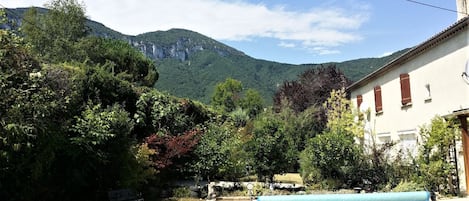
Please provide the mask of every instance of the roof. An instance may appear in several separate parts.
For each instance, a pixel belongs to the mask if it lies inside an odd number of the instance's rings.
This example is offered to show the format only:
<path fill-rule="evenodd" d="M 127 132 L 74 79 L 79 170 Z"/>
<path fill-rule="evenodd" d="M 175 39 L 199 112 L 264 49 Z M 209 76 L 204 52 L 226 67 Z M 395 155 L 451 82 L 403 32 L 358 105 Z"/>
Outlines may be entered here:
<path fill-rule="evenodd" d="M 393 60 L 389 62 L 377 70 L 350 85 L 347 89 L 347 91 L 352 91 L 358 88 L 367 84 L 368 83 L 393 69 L 398 68 L 402 64 L 410 60 L 428 50 L 452 37 L 456 34 L 464 30 L 468 27 L 469 21 L 469 16 L 461 19 L 455 23 L 439 33 L 422 43 L 414 47 L 405 53 Z"/>

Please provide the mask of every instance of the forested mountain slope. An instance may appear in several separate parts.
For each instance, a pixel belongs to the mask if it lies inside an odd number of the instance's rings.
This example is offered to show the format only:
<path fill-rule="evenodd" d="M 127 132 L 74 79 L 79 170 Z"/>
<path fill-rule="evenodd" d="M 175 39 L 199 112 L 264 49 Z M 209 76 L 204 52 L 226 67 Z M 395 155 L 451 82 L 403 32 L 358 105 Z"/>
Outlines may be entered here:
<path fill-rule="evenodd" d="M 196 99 L 208 104 L 215 85 L 229 77 L 240 80 L 245 88 L 252 88 L 258 90 L 269 105 L 272 101 L 272 96 L 280 84 L 286 80 L 292 80 L 307 69 L 323 66 L 334 65 L 344 72 L 349 79 L 355 81 L 372 72 L 403 53 L 405 50 L 399 51 L 389 56 L 378 58 L 365 58 L 341 62 L 295 65 L 275 62 L 252 58 L 240 51 L 201 34 L 189 30 L 175 29 L 145 33 L 135 36 L 125 35 L 109 28 L 98 22 L 88 20 L 87 25 L 91 34 L 103 37 L 125 40 L 130 43 L 156 62 L 160 77 L 155 86 L 159 90 L 168 92 L 176 96 Z M 27 8 L 7 9 L 7 16 L 18 25 L 6 28 L 17 28 L 21 22 L 20 18 L 25 12 Z M 41 8 L 39 12 L 48 12 Z"/>

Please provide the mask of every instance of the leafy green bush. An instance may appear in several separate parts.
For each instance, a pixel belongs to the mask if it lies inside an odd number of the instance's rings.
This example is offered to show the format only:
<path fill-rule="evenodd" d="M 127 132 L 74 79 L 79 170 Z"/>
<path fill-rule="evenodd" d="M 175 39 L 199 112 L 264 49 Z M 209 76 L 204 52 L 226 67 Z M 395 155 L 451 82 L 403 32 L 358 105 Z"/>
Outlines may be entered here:
<path fill-rule="evenodd" d="M 419 130 L 423 140 L 423 146 L 421 147 L 417 162 L 419 170 L 415 178 L 416 182 L 424 184 L 426 188 L 433 191 L 437 191 L 443 194 L 452 194 L 457 195 L 452 185 L 452 176 L 451 172 L 456 168 L 452 164 L 448 162 L 450 159 L 449 157 L 450 149 L 455 146 L 455 141 L 458 133 L 457 128 L 452 122 L 437 116 L 438 117 L 433 118 L 429 126 L 424 126 Z"/>
<path fill-rule="evenodd" d="M 401 181 L 397 186 L 392 189 L 393 192 L 408 192 L 417 191 L 421 191 L 425 190 L 425 189 L 423 185 L 413 181 Z"/>
<path fill-rule="evenodd" d="M 355 176 L 355 171 L 359 170 L 362 153 L 361 147 L 355 143 L 355 137 L 360 137 L 360 126 L 354 120 L 350 106 L 350 101 L 346 99 L 344 89 L 336 91 L 331 91 L 330 97 L 324 105 L 327 111 L 327 128 L 323 133 L 309 140 L 304 151 L 301 154 L 300 162 L 302 178 L 306 179 L 304 183 L 317 183 L 326 180 L 325 188 L 337 188 L 343 185 L 352 185 L 362 179 Z"/>
<path fill-rule="evenodd" d="M 186 198 L 191 196 L 191 190 L 189 188 L 185 187 L 181 187 L 173 189 L 172 194 L 173 192 L 173 197 L 180 198 Z"/>

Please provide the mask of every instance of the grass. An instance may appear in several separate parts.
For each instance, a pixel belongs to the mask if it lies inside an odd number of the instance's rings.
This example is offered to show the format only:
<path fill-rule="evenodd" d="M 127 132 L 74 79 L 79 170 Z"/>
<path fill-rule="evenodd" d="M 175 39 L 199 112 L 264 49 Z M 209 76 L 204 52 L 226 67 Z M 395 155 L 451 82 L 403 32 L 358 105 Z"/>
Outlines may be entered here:
<path fill-rule="evenodd" d="M 299 184 L 303 185 L 303 182 L 301 176 L 300 177 L 299 173 L 287 173 L 283 174 L 276 174 L 274 177 L 274 181 L 284 183 L 292 183 Z"/>
<path fill-rule="evenodd" d="M 202 199 L 198 198 L 168 198 L 166 199 L 161 200 L 163 201 L 199 201 Z"/>
<path fill-rule="evenodd" d="M 286 173 L 284 174 L 278 174 L 274 175 L 274 180 L 275 182 L 288 183 L 292 183 L 304 185 L 301 177 L 299 173 Z M 247 176 L 240 178 L 240 181 L 245 182 L 252 182 L 257 181 L 257 177 L 254 175 L 250 175 L 252 176 Z"/>

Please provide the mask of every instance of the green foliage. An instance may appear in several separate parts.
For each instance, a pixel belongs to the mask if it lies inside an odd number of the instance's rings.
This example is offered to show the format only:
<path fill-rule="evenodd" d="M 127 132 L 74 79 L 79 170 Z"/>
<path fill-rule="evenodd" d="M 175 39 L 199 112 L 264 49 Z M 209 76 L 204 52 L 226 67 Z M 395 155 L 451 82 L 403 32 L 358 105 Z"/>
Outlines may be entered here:
<path fill-rule="evenodd" d="M 1 8 L 3 9 L 0 9 L 0 24 L 4 24 L 8 22 L 8 20 L 6 16 L 5 9 Z"/>
<path fill-rule="evenodd" d="M 135 91 L 133 85 L 129 82 L 120 78 L 120 77 L 113 74 L 107 69 L 107 66 L 98 66 L 96 67 L 85 67 L 85 77 L 83 81 L 83 96 L 85 101 L 90 100 L 96 103 L 100 103 L 104 106 L 110 106 L 116 103 L 122 104 L 130 113 L 135 113 L 135 104 L 137 100 L 138 96 Z"/>
<path fill-rule="evenodd" d="M 320 113 L 320 108 L 312 106 L 296 116 L 296 122 L 288 124 L 291 129 L 291 136 L 295 139 L 294 143 L 297 147 L 298 153 L 305 149 L 305 147 L 309 139 L 313 138 L 322 132 L 322 123 L 318 116 Z"/>
<path fill-rule="evenodd" d="M 256 116 L 260 113 L 262 112 L 264 105 L 264 101 L 260 93 L 256 90 L 249 88 L 251 89 L 247 89 L 245 93 L 243 98 L 240 101 L 240 102 L 239 106 L 244 109 L 247 110 L 247 113 L 251 118 Z"/>
<path fill-rule="evenodd" d="M 226 124 L 222 125 L 213 124 L 209 124 L 201 138 L 194 152 L 198 159 L 193 161 L 192 167 L 199 177 L 207 178 L 210 181 L 214 179 L 233 179 L 238 178 L 245 172 L 243 172 L 245 165 L 245 158 L 239 157 L 242 153 L 242 143 L 240 136 L 232 126 Z"/>
<path fill-rule="evenodd" d="M 191 190 L 189 188 L 185 187 L 181 187 L 173 189 L 173 197 L 178 198 L 186 198 L 191 197 Z"/>
<path fill-rule="evenodd" d="M 346 61 L 338 63 L 329 63 L 337 66 L 350 80 L 354 82 L 375 71 L 380 68 L 384 65 L 395 59 L 408 51 L 411 48 L 407 48 L 398 51 L 388 56 L 377 58 L 363 58 Z M 321 65 L 326 65 L 325 63 Z"/>
<path fill-rule="evenodd" d="M 263 100 L 258 91 L 252 89 L 248 89 L 244 93 L 242 83 L 239 81 L 231 78 L 227 78 L 224 82 L 217 84 L 215 91 L 212 97 L 211 105 L 216 109 L 222 113 L 229 113 L 233 120 L 238 121 L 238 126 L 243 126 L 249 118 L 253 118 L 259 114 L 262 110 L 264 105 Z"/>
<path fill-rule="evenodd" d="M 155 91 L 151 91 L 146 93 L 141 94 L 136 104 L 137 110 L 135 116 L 137 124 L 138 130 L 144 133 L 138 133 L 138 135 L 147 136 L 154 133 L 176 135 L 195 128 L 196 127 L 211 119 L 215 113 L 205 106 L 199 103 L 185 99 L 181 99 Z"/>
<path fill-rule="evenodd" d="M 160 78 L 155 86 L 157 89 L 167 91 L 174 95 L 199 100 L 205 103 L 210 103 L 216 85 L 221 82 L 230 77 L 243 83 L 244 88 L 251 88 L 256 90 L 260 93 L 266 104 L 272 104 L 272 96 L 276 90 L 276 86 L 286 80 L 294 79 L 299 73 L 312 66 L 299 66 L 277 63 L 254 59 L 250 57 L 232 54 L 221 56 L 215 51 L 204 50 L 191 54 L 188 61 L 180 61 L 173 59 L 167 59 L 157 60 L 159 73 L 166 76 Z"/>
<path fill-rule="evenodd" d="M 310 64 L 298 65 L 287 64 L 255 59 L 245 55 L 239 55 L 236 53 L 225 54 L 219 55 L 217 50 L 212 50 L 206 49 L 213 46 L 203 45 L 204 43 L 199 44 L 194 42 L 194 46 L 200 45 L 205 49 L 191 54 L 183 61 L 168 58 L 162 59 L 153 58 L 158 64 L 158 71 L 163 75 L 155 86 L 157 89 L 166 91 L 174 95 L 198 100 L 206 103 L 210 102 L 214 87 L 228 77 L 241 81 L 245 88 L 253 88 L 259 92 L 267 105 L 272 105 L 273 101 L 272 98 L 280 85 L 287 80 L 297 80 L 297 76 L 309 69 L 314 69 L 324 66 L 334 65 L 343 72 L 351 80 L 355 81 L 372 72 L 403 53 L 401 52 L 382 58 L 372 58 L 355 60 L 338 63 Z M 147 37 L 141 39 L 147 41 L 153 42 L 154 40 L 150 40 L 150 35 L 165 35 L 172 38 L 174 31 L 166 33 L 146 33 Z M 177 40 L 170 40 L 162 42 L 162 44 L 170 43 L 175 44 Z M 191 36 L 191 41 L 196 41 L 199 36 Z M 155 44 L 159 44 L 163 39 L 155 41 Z M 163 45 L 162 47 L 171 47 Z M 220 47 L 219 44 L 214 47 Z"/>
<path fill-rule="evenodd" d="M 323 180 L 331 180 L 338 185 L 333 186 L 327 185 L 327 186 L 335 188 L 345 184 L 351 185 L 348 181 L 356 182 L 358 178 L 354 178 L 355 171 L 359 169 L 359 162 L 361 158 L 362 150 L 355 142 L 354 138 L 358 136 L 357 128 L 359 127 L 353 118 L 349 102 L 346 98 L 344 90 L 332 91 L 330 97 L 324 105 L 327 110 L 328 121 L 326 130 L 321 134 L 316 136 L 308 141 L 305 149 L 301 154 L 300 158 L 301 174 L 305 183 L 319 183 Z"/>
<path fill-rule="evenodd" d="M 48 193 L 56 190 L 56 180 L 59 174 L 51 175 L 51 172 L 56 172 L 57 162 L 67 146 L 67 128 L 70 124 L 70 118 L 75 111 L 73 89 L 69 75 L 59 73 L 54 67 L 41 69 L 39 62 L 29 53 L 27 45 L 23 44 L 21 40 L 9 31 L 0 30 L 0 87 L 0 106 L 0 197 L 7 197 L 13 200 L 32 200 L 38 196 L 46 200 L 52 199 Z"/>
<path fill-rule="evenodd" d="M 307 110 L 298 114 L 290 110 L 286 109 L 279 113 L 274 113 L 270 110 L 265 111 L 253 120 L 248 122 L 242 131 L 246 133 L 243 138 L 247 141 L 246 153 L 252 158 L 248 159 L 257 164 L 251 165 L 258 175 L 259 179 L 270 179 L 271 173 L 296 172 L 299 168 L 299 158 L 300 152 L 304 150 L 309 139 L 315 137 L 319 131 L 317 119 L 313 118 L 316 114 L 317 109 L 312 107 Z"/>
<path fill-rule="evenodd" d="M 46 60 L 54 62 L 77 61 L 86 61 L 91 65 L 96 65 L 107 66 L 112 73 L 131 82 L 135 82 L 139 85 L 153 86 L 158 78 L 158 74 L 154 62 L 135 49 L 125 41 L 92 37 L 85 37 L 89 31 L 86 28 L 86 18 L 84 14 L 84 6 L 79 4 L 76 0 L 54 0 L 48 5 L 49 11 L 44 13 L 39 13 L 36 8 L 29 9 L 24 15 L 24 22 L 21 29 L 24 33 L 26 40 L 33 45 L 33 49 Z"/>
<path fill-rule="evenodd" d="M 448 121 L 438 116 L 432 119 L 430 126 L 421 126 L 420 132 L 423 141 L 423 145 L 420 150 L 417 162 L 419 169 L 416 181 L 425 185 L 426 188 L 445 194 L 456 194 L 451 187 L 452 178 L 451 173 L 454 168 L 450 162 L 448 164 L 450 149 L 455 147 L 455 141 L 458 135 L 457 127 L 454 125 L 452 121 Z"/>
<path fill-rule="evenodd" d="M 241 108 L 238 107 L 233 111 L 230 113 L 229 114 L 229 115 L 231 119 L 235 124 L 235 126 L 240 127 L 242 127 L 246 125 L 246 124 L 249 120 L 249 116 L 247 112 Z"/>
<path fill-rule="evenodd" d="M 88 151 L 100 154 L 100 151 L 93 148 L 101 146 L 114 138 L 123 137 L 127 137 L 131 132 L 133 125 L 128 113 L 117 105 L 103 110 L 99 104 L 92 106 L 88 106 L 81 116 L 76 119 L 76 124 L 72 126 L 72 131 L 77 135 L 69 139 L 73 142 L 72 143 L 84 148 Z"/>
<path fill-rule="evenodd" d="M 347 181 L 348 175 L 354 173 L 348 170 L 353 168 L 355 164 L 358 160 L 360 155 L 360 150 L 354 142 L 353 136 L 349 134 L 330 131 L 317 136 L 310 140 L 302 154 L 300 159 L 302 177 L 306 183 L 316 183 L 321 181 L 324 179 L 333 179 L 343 184 Z"/>
<path fill-rule="evenodd" d="M 99 191 L 106 191 L 105 187 L 136 187 L 139 183 L 144 181 L 140 175 L 136 175 L 133 171 L 141 167 L 145 167 L 145 163 L 140 165 L 134 156 L 132 148 L 132 139 L 130 134 L 132 130 L 133 123 L 129 116 L 128 112 L 118 105 L 110 106 L 102 109 L 101 105 L 89 105 L 76 120 L 76 123 L 71 127 L 70 148 L 70 157 L 76 161 L 80 161 L 80 164 L 71 163 L 82 169 L 81 174 L 69 176 L 76 182 L 75 186 L 85 188 L 92 187 Z M 74 169 L 74 167 L 67 167 Z M 80 179 L 75 176 L 81 177 Z"/>
<path fill-rule="evenodd" d="M 28 150 L 36 145 L 38 134 L 43 133 L 49 124 L 43 121 L 41 117 L 52 115 L 58 107 L 54 95 L 54 91 L 46 87 L 45 77 L 39 72 L 34 72 L 40 70 L 39 64 L 24 46 L 21 39 L 10 32 L 4 30 L 0 30 L 0 121 L 0 146 L 0 158 L 10 160 L 16 152 L 21 152 L 23 149 Z"/>
<path fill-rule="evenodd" d="M 351 101 L 346 97 L 346 93 L 344 88 L 338 90 L 334 90 L 330 92 L 330 96 L 327 100 L 323 105 L 326 110 L 327 123 L 326 125 L 327 129 L 333 132 L 344 133 L 351 133 L 354 137 L 358 137 L 362 138 L 364 133 L 363 126 L 360 121 L 356 121 L 356 116 L 353 112 Z"/>
<path fill-rule="evenodd" d="M 110 72 L 121 78 L 137 84 L 151 87 L 156 83 L 158 76 L 154 62 L 132 47 L 131 45 L 124 41 L 94 37 L 86 37 L 78 41 L 75 45 L 76 52 L 74 54 L 74 59 L 80 61 L 87 61 L 91 65 L 105 65 Z"/>
<path fill-rule="evenodd" d="M 358 184 L 367 190 L 376 191 L 383 188 L 388 186 L 390 188 L 395 187 L 398 183 L 403 181 L 403 179 L 410 178 L 412 173 L 413 172 L 409 171 L 412 167 L 400 156 L 404 154 L 398 153 L 398 156 L 394 158 L 391 157 L 392 150 L 395 144 L 396 143 L 390 143 L 378 144 L 373 141 L 371 145 L 365 145 L 364 149 L 366 150 L 360 160 L 358 167 L 355 167 L 356 171 L 356 178 L 361 178 L 371 183 L 371 185 L 366 185 L 362 183 Z"/>
<path fill-rule="evenodd" d="M 211 105 L 217 109 L 223 112 L 230 112 L 234 110 L 239 104 L 239 103 L 241 96 L 241 92 L 243 88 L 241 82 L 237 80 L 231 79 L 233 78 L 226 78 L 225 82 L 217 84 L 213 96 L 212 95 Z"/>
<path fill-rule="evenodd" d="M 409 192 L 422 191 L 426 190 L 421 184 L 413 182 L 414 181 L 401 181 L 397 186 L 392 189 L 393 192 Z"/>
<path fill-rule="evenodd" d="M 106 66 L 97 66 L 93 67 L 80 63 L 46 64 L 42 66 L 29 51 L 29 46 L 23 43 L 21 39 L 10 31 L 0 30 L 0 173 L 0 196 L 14 200 L 102 200 L 110 188 L 137 188 L 151 179 L 156 172 L 147 159 L 156 153 L 136 145 L 133 120 L 129 116 L 135 112 L 136 93 L 134 85 L 105 70 Z"/>
<path fill-rule="evenodd" d="M 86 20 L 84 6 L 80 4 L 75 0 L 55 0 L 46 5 L 49 10 L 45 15 L 39 14 L 35 8 L 33 8 L 24 15 L 24 23 L 22 23 L 22 30 L 25 35 L 26 40 L 33 45 L 34 50 L 44 58 L 50 61 L 69 61 L 74 51 L 73 45 L 82 37 L 86 36 L 87 32 L 85 24 Z"/>
<path fill-rule="evenodd" d="M 262 114 L 254 121 L 253 138 L 247 143 L 247 149 L 251 156 L 252 163 L 251 165 L 257 174 L 260 180 L 265 180 L 272 181 L 274 174 L 278 174 L 284 172 L 288 172 L 291 168 L 295 161 L 295 148 L 292 143 L 293 143 L 288 137 L 285 132 L 286 128 L 285 122 L 273 113 L 267 112 Z"/>
<path fill-rule="evenodd" d="M 155 158 L 158 153 L 154 150 L 148 147 L 148 144 L 144 143 L 141 144 L 133 145 L 133 154 L 135 157 L 137 163 L 136 167 L 132 169 L 132 172 L 133 178 L 127 182 L 131 184 L 143 185 L 147 185 L 151 180 L 155 178 L 155 177 L 158 172 L 153 163 L 152 159 L 154 156 Z M 132 186 L 136 186 L 134 185 L 129 185 Z M 141 186 L 138 187 L 142 188 Z"/>

